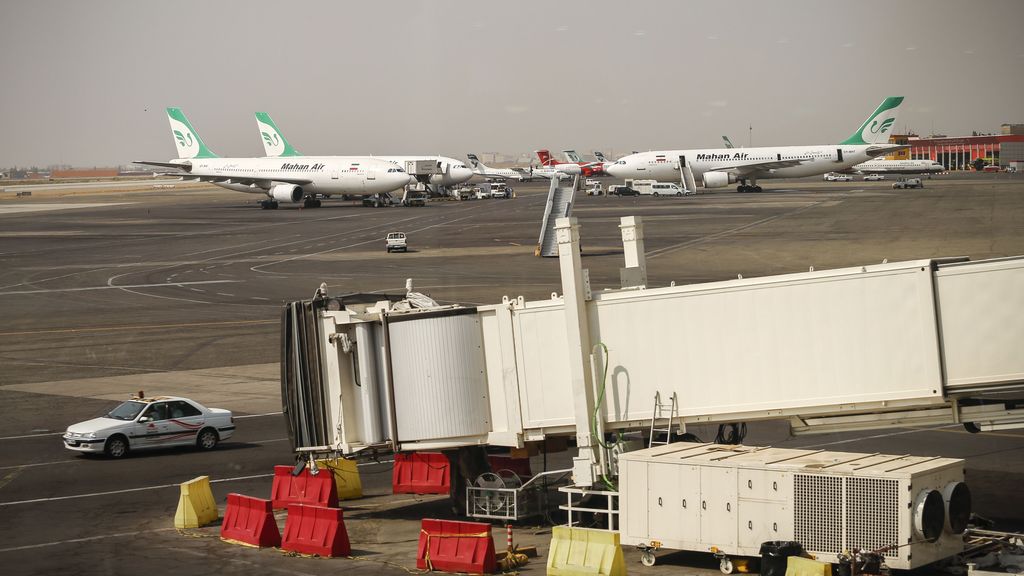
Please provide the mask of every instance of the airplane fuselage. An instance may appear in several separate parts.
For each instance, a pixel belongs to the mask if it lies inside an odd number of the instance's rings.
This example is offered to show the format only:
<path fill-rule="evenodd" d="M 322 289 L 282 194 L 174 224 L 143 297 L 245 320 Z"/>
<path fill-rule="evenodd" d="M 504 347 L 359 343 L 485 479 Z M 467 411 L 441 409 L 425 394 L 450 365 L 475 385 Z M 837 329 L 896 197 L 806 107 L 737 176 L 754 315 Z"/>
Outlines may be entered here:
<path fill-rule="evenodd" d="M 886 160 L 878 159 L 852 166 L 850 171 L 866 174 L 930 174 L 943 172 L 947 169 L 940 163 L 932 160 Z"/>
<path fill-rule="evenodd" d="M 871 159 L 869 152 L 873 145 L 822 145 L 818 146 L 798 146 L 745 148 L 687 149 L 643 152 L 626 156 L 611 164 L 605 165 L 605 171 L 617 178 L 676 180 L 680 178 L 679 163 L 680 155 L 685 158 L 696 178 L 700 178 L 707 172 L 724 171 L 750 162 L 767 161 L 804 160 L 799 165 L 768 170 L 759 170 L 746 177 L 751 179 L 794 178 L 817 175 L 842 170 Z"/>
<path fill-rule="evenodd" d="M 198 158 L 187 161 L 191 166 L 185 178 L 193 177 L 228 178 L 233 180 L 212 182 L 219 186 L 236 191 L 268 195 L 268 189 L 275 184 L 301 180 L 309 181 L 299 184 L 307 195 L 316 193 L 326 194 L 371 195 L 397 190 L 409 182 L 408 175 L 390 162 L 366 157 L 330 158 L 291 157 L 287 158 Z M 184 164 L 182 160 L 171 160 Z"/>

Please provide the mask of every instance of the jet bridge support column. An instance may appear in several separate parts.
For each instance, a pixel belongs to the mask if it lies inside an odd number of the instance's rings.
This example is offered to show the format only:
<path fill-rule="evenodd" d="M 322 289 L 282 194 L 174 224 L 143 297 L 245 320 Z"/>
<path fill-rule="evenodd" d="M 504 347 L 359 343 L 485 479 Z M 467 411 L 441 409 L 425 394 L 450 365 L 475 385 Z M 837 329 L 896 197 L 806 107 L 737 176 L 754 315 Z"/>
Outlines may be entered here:
<path fill-rule="evenodd" d="M 625 267 L 620 270 L 621 288 L 646 287 L 647 279 L 642 218 L 638 216 L 627 216 L 620 219 L 620 228 L 625 258 Z"/>
<path fill-rule="evenodd" d="M 579 486 L 591 486 L 601 472 L 599 460 L 596 456 L 595 440 L 591 435 L 590 419 L 594 411 L 595 400 L 590 365 L 591 344 L 589 334 L 589 325 L 585 306 L 590 290 L 586 272 L 581 266 L 579 226 L 575 217 L 558 218 L 555 228 L 562 284 L 568 355 L 578 451 L 578 455 L 574 458 L 573 475 L 574 483 Z"/>

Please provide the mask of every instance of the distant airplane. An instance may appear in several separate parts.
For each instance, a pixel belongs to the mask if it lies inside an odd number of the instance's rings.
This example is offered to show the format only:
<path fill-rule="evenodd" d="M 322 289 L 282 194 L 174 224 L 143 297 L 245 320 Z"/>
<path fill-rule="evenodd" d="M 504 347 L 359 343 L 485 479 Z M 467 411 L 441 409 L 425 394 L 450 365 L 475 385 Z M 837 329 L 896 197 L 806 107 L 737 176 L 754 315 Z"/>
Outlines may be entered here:
<path fill-rule="evenodd" d="M 903 97 L 891 97 L 885 99 L 856 131 L 844 141 L 833 145 L 703 149 L 683 149 L 634 153 L 605 166 L 605 171 L 617 178 L 636 178 L 668 181 L 681 179 L 684 165 L 693 173 L 694 183 L 699 179 L 705 188 L 716 188 L 739 182 L 738 192 L 760 192 L 757 179 L 791 178 L 808 176 L 843 170 L 871 159 L 907 147 L 906 145 L 891 145 L 887 143 L 889 132 L 894 125 Z"/>
<path fill-rule="evenodd" d="M 725 148 L 731 149 L 736 147 L 731 143 L 731 142 L 728 137 L 723 135 L 722 139 L 724 142 Z"/>
<path fill-rule="evenodd" d="M 524 171 L 510 168 L 492 168 L 484 165 L 474 153 L 468 153 L 467 157 L 474 173 L 481 176 L 489 178 L 501 178 L 510 179 L 522 182 L 530 179 L 530 174 Z"/>
<path fill-rule="evenodd" d="M 432 161 L 436 162 L 440 172 L 424 178 L 424 183 L 434 186 L 450 187 L 468 181 L 473 175 L 473 171 L 465 165 L 462 161 L 448 157 L 430 155 L 420 156 L 380 156 L 372 155 L 375 159 L 387 161 L 399 167 L 404 167 L 407 161 Z M 301 157 L 311 159 L 328 157 L 316 156 L 305 156 L 296 150 L 285 138 L 267 112 L 256 112 L 257 126 L 258 126 L 266 153 L 268 157 Z M 333 158 L 344 158 L 342 155 Z"/>
<path fill-rule="evenodd" d="M 179 169 L 183 180 L 206 182 L 235 191 L 267 195 L 267 199 L 260 202 L 263 209 L 276 209 L 280 203 L 303 203 L 303 207 L 320 207 L 321 201 L 316 195 L 328 196 L 333 194 L 366 196 L 386 193 L 401 188 L 409 182 L 409 174 L 389 162 L 368 157 L 308 159 L 301 161 L 283 161 L 278 158 L 220 158 L 208 148 L 180 109 L 167 107 L 166 112 L 179 157 L 165 162 L 153 161 L 135 161 L 136 164 Z"/>
<path fill-rule="evenodd" d="M 945 172 L 946 168 L 943 164 L 932 160 L 897 160 L 875 159 L 851 167 L 847 172 L 862 174 L 929 174 Z"/>

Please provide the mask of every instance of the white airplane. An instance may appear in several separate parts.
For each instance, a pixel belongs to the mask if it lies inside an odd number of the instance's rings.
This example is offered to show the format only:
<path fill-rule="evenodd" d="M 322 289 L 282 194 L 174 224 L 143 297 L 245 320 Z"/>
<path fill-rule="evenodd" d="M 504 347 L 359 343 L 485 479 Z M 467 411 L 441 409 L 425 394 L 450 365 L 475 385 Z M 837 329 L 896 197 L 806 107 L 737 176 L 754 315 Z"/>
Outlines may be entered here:
<path fill-rule="evenodd" d="M 467 157 L 474 173 L 481 176 L 489 178 L 501 178 L 515 180 L 521 182 L 530 179 L 530 174 L 523 170 L 508 168 L 494 168 L 484 165 L 474 153 L 468 153 Z"/>
<path fill-rule="evenodd" d="M 405 166 L 406 161 L 435 161 L 440 173 L 423 176 L 423 183 L 435 186 L 448 187 L 464 183 L 472 177 L 474 172 L 461 161 L 453 158 L 440 156 L 379 156 L 373 155 L 372 158 L 389 162 L 401 168 Z M 322 158 L 347 158 L 343 156 L 305 156 L 297 151 L 285 138 L 268 114 L 264 112 L 257 112 L 256 117 L 266 153 L 268 157 L 301 157 L 311 160 Z"/>
<path fill-rule="evenodd" d="M 890 97 L 885 99 L 857 131 L 845 140 L 834 145 L 770 147 L 667 150 L 635 153 L 606 166 L 604 171 L 617 178 L 651 179 L 668 181 L 681 179 L 681 166 L 689 166 L 695 181 L 699 179 L 705 188 L 717 188 L 738 182 L 737 192 L 760 192 L 757 179 L 796 178 L 843 170 L 871 159 L 907 147 L 887 144 L 888 135 L 895 121 L 903 97 Z"/>
<path fill-rule="evenodd" d="M 313 161 L 283 161 L 277 158 L 221 158 L 211 152 L 179 108 L 166 108 L 167 115 L 179 157 L 165 162 L 151 161 L 134 161 L 138 164 L 180 169 L 183 180 L 207 182 L 235 191 L 267 195 L 267 199 L 260 202 L 263 209 L 276 209 L 281 202 L 295 204 L 302 202 L 305 207 L 319 207 L 321 203 L 317 195 L 328 196 L 332 194 L 361 195 L 374 195 L 389 192 L 400 188 L 409 182 L 409 175 L 389 162 L 368 157 L 326 158 Z"/>
<path fill-rule="evenodd" d="M 945 172 L 946 168 L 941 163 L 931 160 L 898 160 L 876 159 L 850 167 L 849 172 L 864 174 L 929 174 Z"/>

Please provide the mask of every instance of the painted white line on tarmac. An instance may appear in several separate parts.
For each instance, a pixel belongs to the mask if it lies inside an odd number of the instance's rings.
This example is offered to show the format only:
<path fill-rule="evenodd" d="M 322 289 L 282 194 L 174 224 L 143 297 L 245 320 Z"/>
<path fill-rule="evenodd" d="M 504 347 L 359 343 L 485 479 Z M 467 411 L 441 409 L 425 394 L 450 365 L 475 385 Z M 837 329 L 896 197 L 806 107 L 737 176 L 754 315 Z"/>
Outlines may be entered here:
<path fill-rule="evenodd" d="M 29 545 L 5 548 L 0 549 L 0 553 L 27 550 L 60 545 L 65 544 L 88 542 L 110 538 L 114 538 L 135 536 L 146 533 L 152 533 L 176 530 L 175 528 L 160 528 L 152 530 L 131 532 L 103 535 L 73 539 Z"/>
<path fill-rule="evenodd" d="M 7 506 L 58 501 L 92 497 L 114 495 L 135 492 L 161 489 L 179 487 L 181 483 L 168 484 L 102 492 L 55 497 L 34 499 L 18 501 L 0 502 L 0 507 Z M 274 474 L 261 474 L 256 475 L 210 480 L 210 483 L 220 483 L 272 477 Z"/>
<path fill-rule="evenodd" d="M 283 414 L 283 411 L 277 411 L 273 412 L 258 414 L 235 416 L 234 415 L 234 419 L 243 419 L 270 416 Z"/>
<path fill-rule="evenodd" d="M 65 432 L 52 432 L 48 433 L 41 433 L 25 435 L 18 436 L 4 437 L 0 437 L 0 441 L 4 440 L 25 439 L 27 438 L 42 437 L 58 435 L 63 435 Z"/>
<path fill-rule="evenodd" d="M 26 294 L 58 293 L 99 290 L 141 288 L 168 287 L 179 287 L 206 284 L 231 283 L 240 282 L 237 280 L 209 280 L 207 281 L 197 281 L 147 284 L 125 285 L 112 285 L 85 287 L 57 289 L 45 289 L 14 291 L 0 292 L 0 296 Z"/>

